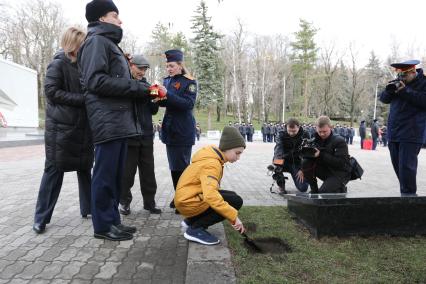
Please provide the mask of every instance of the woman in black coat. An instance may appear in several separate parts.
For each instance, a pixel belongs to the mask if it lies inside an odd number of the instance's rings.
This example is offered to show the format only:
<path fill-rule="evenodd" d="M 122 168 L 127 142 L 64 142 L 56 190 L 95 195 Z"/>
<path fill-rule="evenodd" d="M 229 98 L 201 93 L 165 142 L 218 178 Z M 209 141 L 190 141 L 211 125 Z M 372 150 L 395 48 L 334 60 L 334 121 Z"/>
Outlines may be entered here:
<path fill-rule="evenodd" d="M 91 185 L 91 170 L 93 163 L 93 146 L 86 114 L 84 97 L 79 80 L 79 76 L 76 62 L 77 52 L 85 38 L 85 33 L 80 29 L 71 27 L 64 34 L 61 41 L 62 50 L 57 53 L 47 68 L 45 83 L 46 107 L 45 136 L 45 152 L 46 156 L 45 167 L 38 195 L 33 228 L 36 233 L 43 233 L 47 224 L 49 223 L 62 186 L 64 172 L 77 171 L 80 202 L 80 213 L 84 217 L 91 213 L 90 207 Z"/>

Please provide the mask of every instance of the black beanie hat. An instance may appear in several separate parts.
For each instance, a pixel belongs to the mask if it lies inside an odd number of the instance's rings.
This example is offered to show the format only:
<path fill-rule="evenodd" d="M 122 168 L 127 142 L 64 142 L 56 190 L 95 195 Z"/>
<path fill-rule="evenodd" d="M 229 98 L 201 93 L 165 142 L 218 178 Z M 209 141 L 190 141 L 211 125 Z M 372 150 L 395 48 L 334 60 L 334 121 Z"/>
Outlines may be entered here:
<path fill-rule="evenodd" d="M 105 15 L 109 12 L 113 11 L 117 12 L 117 15 L 119 13 L 118 9 L 114 3 L 110 0 L 93 0 L 86 5 L 86 13 L 85 15 L 88 22 L 94 22 L 99 20 L 99 18 Z"/>
<path fill-rule="evenodd" d="M 224 151 L 235 148 L 242 147 L 246 148 L 246 144 L 244 139 L 240 133 L 235 127 L 225 126 L 225 128 L 223 129 L 219 144 L 219 150 Z"/>

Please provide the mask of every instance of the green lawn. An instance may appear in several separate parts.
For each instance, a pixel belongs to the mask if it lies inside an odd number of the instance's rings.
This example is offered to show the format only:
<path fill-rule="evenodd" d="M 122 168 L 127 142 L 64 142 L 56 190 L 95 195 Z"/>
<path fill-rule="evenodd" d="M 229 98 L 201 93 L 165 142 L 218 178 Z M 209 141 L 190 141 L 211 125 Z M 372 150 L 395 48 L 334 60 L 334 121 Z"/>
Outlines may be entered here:
<path fill-rule="evenodd" d="M 319 240 L 312 238 L 306 229 L 296 223 L 290 216 L 286 207 L 243 207 L 240 212 L 240 217 L 243 222 L 254 222 L 257 226 L 256 232 L 247 232 L 251 238 L 278 237 L 285 239 L 292 246 L 293 252 L 280 255 L 250 254 L 243 245 L 242 237 L 226 223 L 225 228 L 237 277 L 239 283 L 426 283 L 426 237 L 391 237 L 383 236 L 371 237 L 323 238 Z"/>

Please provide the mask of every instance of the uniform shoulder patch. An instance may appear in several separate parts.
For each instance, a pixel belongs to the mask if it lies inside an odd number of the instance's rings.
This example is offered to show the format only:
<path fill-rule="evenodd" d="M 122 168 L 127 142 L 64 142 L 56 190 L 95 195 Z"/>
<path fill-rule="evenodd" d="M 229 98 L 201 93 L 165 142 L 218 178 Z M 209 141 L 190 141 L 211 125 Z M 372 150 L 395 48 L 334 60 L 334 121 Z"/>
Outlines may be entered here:
<path fill-rule="evenodd" d="M 188 86 L 188 88 L 189 92 L 194 93 L 196 93 L 197 87 L 196 89 L 196 84 L 194 83 L 190 83 Z"/>

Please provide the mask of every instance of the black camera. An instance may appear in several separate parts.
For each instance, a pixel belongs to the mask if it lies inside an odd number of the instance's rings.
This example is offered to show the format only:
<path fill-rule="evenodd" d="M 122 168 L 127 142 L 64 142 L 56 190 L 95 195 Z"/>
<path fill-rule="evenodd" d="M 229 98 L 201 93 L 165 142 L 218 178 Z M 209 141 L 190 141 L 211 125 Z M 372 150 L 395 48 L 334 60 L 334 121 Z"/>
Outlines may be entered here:
<path fill-rule="evenodd" d="M 398 76 L 397 77 L 397 78 L 393 80 L 389 81 L 385 88 L 386 91 L 390 93 L 395 93 L 397 89 L 401 87 L 402 85 L 402 77 Z"/>
<path fill-rule="evenodd" d="M 300 153 L 303 158 L 315 158 L 316 149 L 319 149 L 319 147 L 315 141 L 315 138 L 309 138 L 311 139 L 306 138 L 304 139 L 303 139 L 301 144 L 300 147 Z"/>
<path fill-rule="evenodd" d="M 283 167 L 278 165 L 276 165 L 272 164 L 267 166 L 268 171 L 272 172 L 272 177 L 278 186 L 280 191 L 279 194 L 286 194 L 287 192 L 285 189 L 285 181 L 289 178 L 283 175 Z M 273 183 L 270 188 L 270 192 L 272 193 L 276 193 L 272 191 Z"/>

